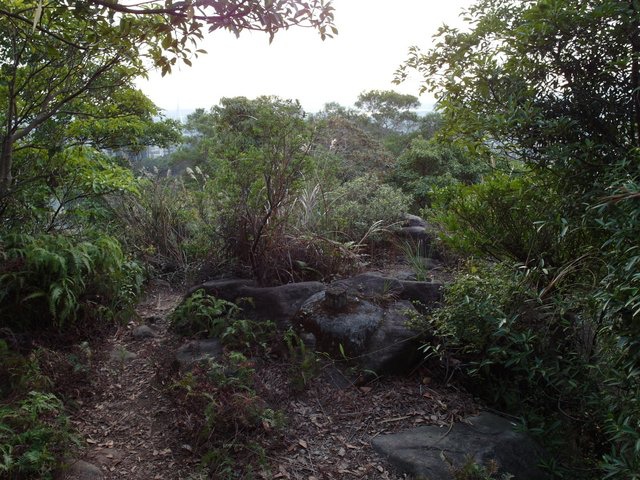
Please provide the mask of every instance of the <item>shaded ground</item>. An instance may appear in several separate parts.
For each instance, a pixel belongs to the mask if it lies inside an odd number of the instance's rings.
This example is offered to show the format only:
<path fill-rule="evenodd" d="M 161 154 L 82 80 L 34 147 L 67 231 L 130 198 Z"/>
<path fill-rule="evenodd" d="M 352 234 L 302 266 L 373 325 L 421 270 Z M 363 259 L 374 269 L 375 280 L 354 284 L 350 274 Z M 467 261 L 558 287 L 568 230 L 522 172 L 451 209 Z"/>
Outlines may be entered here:
<path fill-rule="evenodd" d="M 401 479 L 407 477 L 392 470 L 385 461 L 372 451 L 370 442 L 375 436 L 419 425 L 440 425 L 445 435 L 453 422 L 477 410 L 468 394 L 433 384 L 426 370 L 417 371 L 406 377 L 378 379 L 365 385 L 353 385 L 332 363 L 326 363 L 301 394 L 291 393 L 291 366 L 282 359 L 256 365 L 258 380 L 257 391 L 270 407 L 283 412 L 286 419 L 285 428 L 260 432 L 260 441 L 266 452 L 262 470 L 255 474 L 259 478 L 317 480 L 351 478 L 380 479 Z M 132 335 L 135 324 L 120 328 L 96 353 L 92 368 L 94 396 L 84 402 L 73 416 L 72 421 L 86 447 L 76 456 L 99 467 L 106 479 L 203 479 L 207 476 L 198 472 L 199 455 L 193 452 L 187 430 L 190 415 L 199 413 L 181 411 L 168 395 L 161 379 L 167 379 L 173 353 L 182 340 L 167 330 L 167 316 L 181 299 L 181 294 L 165 285 L 155 284 L 137 309 L 141 319 L 154 319 L 157 335 L 152 338 L 135 340 Z M 127 361 L 127 352 L 134 353 L 137 357 Z"/>
<path fill-rule="evenodd" d="M 156 353 L 168 350 L 175 339 L 167 333 L 167 315 L 181 299 L 181 294 L 166 287 L 156 286 L 151 288 L 136 310 L 142 318 L 157 317 L 158 334 L 155 338 L 136 340 L 132 337 L 133 324 L 120 329 L 101 346 L 102 350 L 96 353 L 92 371 L 94 395 L 73 414 L 72 421 L 86 447 L 79 457 L 99 467 L 107 479 L 175 479 L 188 478 L 188 472 L 193 469 L 191 459 L 181 451 L 180 435 L 175 426 L 176 413 L 171 402 L 155 381 L 158 366 Z M 125 351 L 133 353 L 138 357 L 127 361 Z"/>

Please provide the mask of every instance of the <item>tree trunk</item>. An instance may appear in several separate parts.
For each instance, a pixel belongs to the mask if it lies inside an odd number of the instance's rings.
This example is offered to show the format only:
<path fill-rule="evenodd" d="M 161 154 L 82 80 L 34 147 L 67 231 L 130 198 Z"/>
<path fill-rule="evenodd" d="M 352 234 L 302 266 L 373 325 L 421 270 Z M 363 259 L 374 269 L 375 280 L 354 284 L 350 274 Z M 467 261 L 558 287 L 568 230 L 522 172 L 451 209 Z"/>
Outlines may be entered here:
<path fill-rule="evenodd" d="M 12 180 L 11 169 L 12 171 L 12 160 L 13 146 L 11 137 L 7 136 L 2 138 L 2 142 L 0 154 L 0 198 L 5 197 L 9 191 L 11 186 Z"/>

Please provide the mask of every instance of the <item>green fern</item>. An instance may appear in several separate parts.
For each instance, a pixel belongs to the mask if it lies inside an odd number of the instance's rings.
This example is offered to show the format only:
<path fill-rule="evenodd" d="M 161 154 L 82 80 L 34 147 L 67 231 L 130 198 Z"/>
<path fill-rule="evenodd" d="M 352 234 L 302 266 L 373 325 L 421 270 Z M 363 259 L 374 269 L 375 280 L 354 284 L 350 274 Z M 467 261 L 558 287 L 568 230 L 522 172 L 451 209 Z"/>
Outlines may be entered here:
<path fill-rule="evenodd" d="M 111 237 L 97 234 L 79 238 L 63 235 L 50 235 L 46 234 L 35 236 L 11 234 L 0 238 L 0 314 L 9 319 L 7 326 L 19 330 L 52 326 L 60 330 L 73 323 L 99 298 L 105 305 L 122 310 L 128 309 L 134 302 L 142 282 L 141 270 L 132 262 L 128 262 L 117 240 Z M 117 312 L 109 312 L 112 317 L 117 317 Z"/>

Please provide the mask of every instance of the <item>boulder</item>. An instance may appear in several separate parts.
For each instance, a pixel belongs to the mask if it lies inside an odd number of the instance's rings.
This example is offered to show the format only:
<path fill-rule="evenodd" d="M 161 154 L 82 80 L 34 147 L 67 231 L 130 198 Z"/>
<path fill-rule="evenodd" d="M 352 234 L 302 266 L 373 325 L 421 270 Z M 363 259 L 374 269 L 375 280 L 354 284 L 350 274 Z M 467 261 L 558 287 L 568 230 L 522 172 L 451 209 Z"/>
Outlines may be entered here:
<path fill-rule="evenodd" d="M 197 291 L 202 289 L 209 295 L 229 301 L 233 301 L 240 296 L 238 292 L 239 289 L 246 286 L 256 286 L 256 284 L 253 280 L 241 279 L 220 279 L 206 282 L 193 287 L 186 293 L 185 297 L 188 297 Z"/>
<path fill-rule="evenodd" d="M 240 298 L 249 299 L 241 303 L 242 309 L 254 314 L 256 318 L 274 321 L 278 329 L 285 330 L 290 327 L 292 319 L 306 300 L 307 300 L 315 294 L 325 289 L 325 285 L 319 282 L 300 282 L 273 287 L 251 287 L 247 286 L 239 289 Z"/>
<path fill-rule="evenodd" d="M 337 281 L 331 284 L 333 285 L 339 284 L 346 288 L 350 295 L 360 298 L 372 299 L 378 302 L 386 298 L 390 299 L 394 298 L 409 301 L 413 303 L 418 303 L 421 310 L 430 310 L 442 300 L 443 288 L 443 284 L 421 281 L 401 280 L 380 275 L 376 273 L 366 273 L 347 279 Z"/>
<path fill-rule="evenodd" d="M 325 286 L 319 282 L 304 282 L 288 284 L 274 287 L 258 287 L 252 280 L 218 280 L 204 283 L 193 288 L 187 293 L 187 297 L 197 290 L 202 289 L 207 293 L 216 297 L 239 304 L 242 308 L 244 314 L 252 318 L 273 321 L 281 329 L 287 329 L 290 325 L 290 321 L 304 302 L 317 292 L 324 290 Z"/>
<path fill-rule="evenodd" d="M 404 241 L 413 244 L 418 254 L 423 257 L 432 257 L 437 256 L 437 254 L 432 247 L 433 242 L 435 238 L 427 221 L 418 216 L 406 214 L 405 216 L 405 220 L 401 228 L 397 232 L 397 236 Z"/>
<path fill-rule="evenodd" d="M 428 228 L 428 224 L 426 220 L 419 216 L 410 214 L 404 214 L 404 221 L 402 227 L 420 227 L 424 229 Z"/>
<path fill-rule="evenodd" d="M 305 302 L 293 321 L 294 326 L 301 335 L 313 334 L 315 348 L 338 358 L 345 356 L 356 361 L 363 369 L 381 374 L 405 371 L 413 365 L 418 358 L 415 333 L 406 325 L 415 309 L 410 302 L 400 300 L 381 304 L 349 295 L 345 305 L 340 299 L 336 308 L 335 298 L 323 291 L 318 293 Z"/>
<path fill-rule="evenodd" d="M 133 329 L 132 336 L 137 340 L 141 340 L 155 337 L 156 333 L 150 326 L 146 325 L 140 325 Z"/>
<path fill-rule="evenodd" d="M 454 479 L 453 470 L 458 469 L 470 461 L 486 466 L 491 462 L 497 462 L 499 472 L 512 474 L 514 479 L 523 480 L 540 480 L 549 478 L 536 465 L 543 456 L 543 452 L 526 434 L 515 432 L 513 423 L 495 414 L 484 412 L 454 425 L 448 432 L 446 428 L 432 426 L 420 427 L 393 434 L 379 436 L 372 440 L 373 448 L 388 459 L 390 463 L 404 472 L 417 478 L 445 480 Z"/>
<path fill-rule="evenodd" d="M 222 346 L 218 339 L 206 339 L 204 340 L 193 340 L 186 343 L 179 348 L 175 354 L 175 358 L 178 364 L 181 369 L 187 369 L 196 363 L 217 359 L 222 355 L 223 351 Z"/>
<path fill-rule="evenodd" d="M 65 480 L 101 480 L 105 477 L 99 467 L 82 460 L 72 462 L 63 478 Z"/>

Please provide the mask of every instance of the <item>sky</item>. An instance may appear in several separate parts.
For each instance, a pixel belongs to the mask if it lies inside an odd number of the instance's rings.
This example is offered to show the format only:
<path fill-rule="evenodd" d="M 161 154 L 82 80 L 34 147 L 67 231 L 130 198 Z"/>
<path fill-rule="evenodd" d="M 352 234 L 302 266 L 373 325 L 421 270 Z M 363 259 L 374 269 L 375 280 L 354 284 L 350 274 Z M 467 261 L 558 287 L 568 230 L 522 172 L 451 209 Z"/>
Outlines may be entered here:
<path fill-rule="evenodd" d="M 208 109 L 224 97 L 243 96 L 254 98 L 261 95 L 276 95 L 283 98 L 298 99 L 306 111 L 317 112 L 328 102 L 333 101 L 345 106 L 352 106 L 361 91 L 390 89 L 418 96 L 420 78 L 416 77 L 398 86 L 392 83 L 394 72 L 407 56 L 408 48 L 413 45 L 428 48 L 432 42 L 432 36 L 442 24 L 461 25 L 460 12 L 471 4 L 472 0 L 334 0 L 335 23 L 340 33 L 332 39 L 321 40 L 317 32 L 310 29 L 292 29 L 278 33 L 270 46 L 267 34 L 256 32 L 242 32 L 239 39 L 228 32 L 216 32 L 207 36 L 201 46 L 209 53 L 194 59 L 192 67 L 182 65 L 164 78 L 157 72 L 152 72 L 147 80 L 140 80 L 137 85 L 169 116 L 180 118 L 199 107 Z M 424 94 L 420 99 L 424 109 L 429 110 L 434 100 Z"/>

